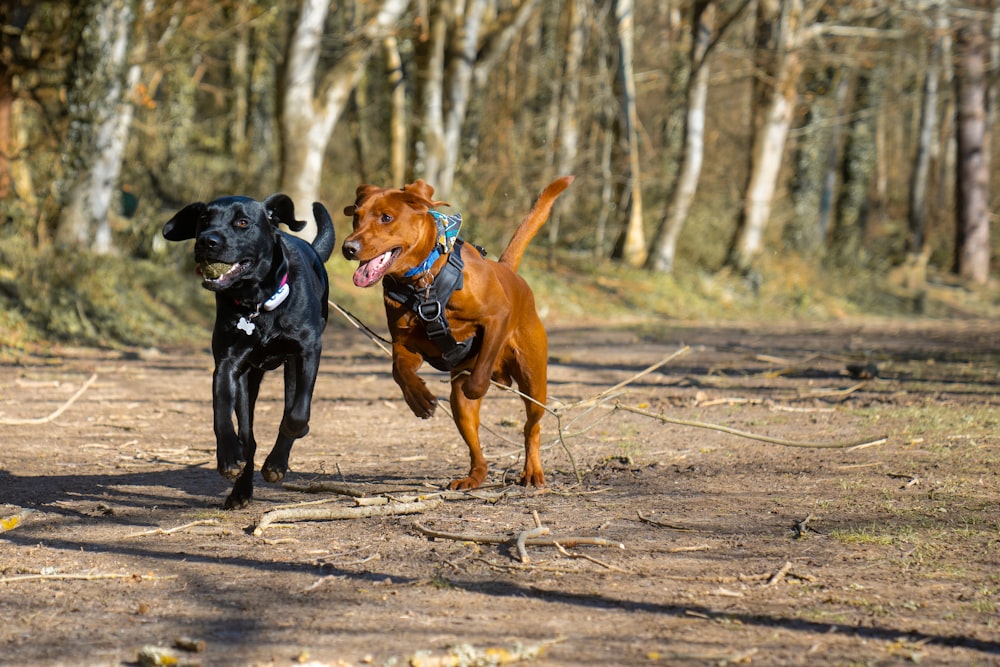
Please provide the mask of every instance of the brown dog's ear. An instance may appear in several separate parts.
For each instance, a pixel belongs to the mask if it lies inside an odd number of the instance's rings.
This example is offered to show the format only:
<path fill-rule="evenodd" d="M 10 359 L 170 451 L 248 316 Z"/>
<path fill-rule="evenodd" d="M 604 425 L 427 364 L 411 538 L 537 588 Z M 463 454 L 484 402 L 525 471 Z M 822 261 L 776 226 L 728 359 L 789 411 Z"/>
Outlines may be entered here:
<path fill-rule="evenodd" d="M 281 222 L 285 224 L 293 231 L 300 231 L 304 229 L 306 222 L 295 220 L 294 203 L 290 197 L 281 193 L 270 195 L 264 202 L 264 207 L 267 213 L 269 220 L 276 229 Z"/>
<path fill-rule="evenodd" d="M 353 205 L 346 206 L 343 210 L 344 215 L 349 217 L 353 217 L 356 211 L 357 206 L 352 204 Z"/>
<path fill-rule="evenodd" d="M 417 203 L 418 206 L 425 206 L 429 208 L 440 206 L 450 206 L 449 202 L 441 201 L 436 201 L 432 199 L 434 188 L 421 179 L 420 179 L 403 187 L 403 192 L 410 196 L 410 201 Z"/>
<path fill-rule="evenodd" d="M 172 217 L 164 226 L 162 230 L 163 237 L 170 241 L 182 241 L 194 238 L 196 234 L 198 221 L 204 216 L 207 206 L 204 202 L 196 202 L 188 205 Z"/>

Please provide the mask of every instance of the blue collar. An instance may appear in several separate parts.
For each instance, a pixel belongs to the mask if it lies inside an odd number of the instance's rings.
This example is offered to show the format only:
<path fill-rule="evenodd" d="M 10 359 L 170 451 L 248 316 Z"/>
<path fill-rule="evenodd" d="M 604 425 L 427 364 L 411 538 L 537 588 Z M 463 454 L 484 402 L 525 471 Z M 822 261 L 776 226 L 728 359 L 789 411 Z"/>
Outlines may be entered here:
<path fill-rule="evenodd" d="M 450 216 L 430 209 L 429 214 L 433 216 L 437 229 L 437 237 L 435 247 L 426 259 L 420 264 L 404 273 L 404 277 L 409 278 L 426 273 L 431 267 L 442 255 L 450 252 L 454 246 L 462 223 L 461 213 L 457 213 Z"/>

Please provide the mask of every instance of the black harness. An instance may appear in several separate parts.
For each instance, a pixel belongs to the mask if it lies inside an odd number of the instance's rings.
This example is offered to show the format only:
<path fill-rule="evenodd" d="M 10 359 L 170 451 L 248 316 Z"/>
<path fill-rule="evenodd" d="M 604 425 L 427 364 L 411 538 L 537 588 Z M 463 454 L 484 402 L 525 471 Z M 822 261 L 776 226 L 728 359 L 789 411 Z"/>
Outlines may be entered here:
<path fill-rule="evenodd" d="M 463 274 L 464 262 L 460 254 L 465 241 L 457 239 L 444 265 L 430 286 L 424 289 L 386 279 L 383 283 L 385 294 L 414 312 L 424 325 L 425 333 L 429 340 L 436 345 L 440 353 L 439 357 L 425 359 L 429 364 L 439 371 L 451 371 L 474 354 L 478 338 L 474 336 L 460 342 L 455 340 L 446 316 L 446 306 L 453 293 L 463 287 Z"/>

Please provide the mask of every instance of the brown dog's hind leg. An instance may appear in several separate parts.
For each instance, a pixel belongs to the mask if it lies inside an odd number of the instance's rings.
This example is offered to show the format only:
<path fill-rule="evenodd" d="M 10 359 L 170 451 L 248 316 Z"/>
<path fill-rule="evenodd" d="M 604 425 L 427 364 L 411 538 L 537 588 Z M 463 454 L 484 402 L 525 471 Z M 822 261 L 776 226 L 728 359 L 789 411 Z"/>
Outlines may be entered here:
<path fill-rule="evenodd" d="M 453 480 L 449 485 L 450 490 L 465 490 L 478 488 L 485 480 L 488 469 L 479 441 L 480 409 L 482 399 L 470 399 L 465 396 L 462 388 L 464 376 L 452 379 L 450 402 L 455 422 L 461 436 L 468 446 L 471 460 L 469 475 L 462 479 Z"/>
<path fill-rule="evenodd" d="M 545 405 L 547 398 L 547 336 L 541 323 L 537 321 L 531 338 L 533 345 L 523 347 L 520 362 L 511 369 L 511 374 L 521 393 L 530 398 L 524 398 L 526 417 L 524 428 L 525 454 L 525 462 L 523 472 L 518 482 L 522 486 L 544 487 L 546 484 L 540 454 L 540 423 L 545 413 Z"/>

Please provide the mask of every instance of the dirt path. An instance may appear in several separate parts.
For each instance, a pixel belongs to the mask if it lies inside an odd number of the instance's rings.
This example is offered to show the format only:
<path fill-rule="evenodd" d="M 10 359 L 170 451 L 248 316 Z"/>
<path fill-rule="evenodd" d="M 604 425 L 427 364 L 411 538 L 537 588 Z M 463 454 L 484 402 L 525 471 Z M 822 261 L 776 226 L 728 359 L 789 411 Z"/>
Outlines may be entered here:
<path fill-rule="evenodd" d="M 582 483 L 558 443 L 543 452 L 550 487 L 543 494 L 498 486 L 519 471 L 520 399 L 494 389 L 483 411 L 492 487 L 480 497 L 446 501 L 419 515 L 292 523 L 252 535 L 263 513 L 280 505 L 327 499 L 320 507 L 351 508 L 355 499 L 328 493 L 310 495 L 257 481 L 257 498 L 247 511 L 221 512 L 228 484 L 215 473 L 210 407 L 211 359 L 206 351 L 130 354 L 80 349 L 0 367 L 0 420 L 44 417 L 66 403 L 94 373 L 96 381 L 56 419 L 36 424 L 0 424 L 0 517 L 24 519 L 0 534 L 0 665 L 117 665 L 137 663 L 143 646 L 171 647 L 179 636 L 203 643 L 181 659 L 205 665 L 477 664 L 447 660 L 450 647 L 463 646 L 469 660 L 490 647 L 544 665 L 887 664 L 1000 665 L 1000 467 L 998 463 L 1000 342 L 996 323 L 874 322 L 816 326 L 554 327 L 549 381 L 553 405 L 567 405 L 597 395 L 688 343 L 692 350 L 596 407 L 564 410 L 561 417 Z M 371 496 L 431 494 L 467 467 L 467 454 L 446 414 L 418 421 L 401 402 L 385 357 L 355 331 L 331 330 L 328 339 L 310 435 L 292 450 L 290 482 L 338 482 Z M 705 421 L 788 439 L 836 443 L 887 433 L 887 443 L 858 450 L 788 448 L 658 421 L 612 408 L 616 401 L 675 418 Z M 553 536 L 601 537 L 617 546 L 529 546 L 524 564 L 513 545 L 429 538 L 415 528 L 510 539 L 535 526 L 533 512 Z M 280 417 L 278 376 L 268 376 L 259 408 L 257 436 L 265 448 Z M 876 366 L 875 379 L 853 379 L 847 365 Z M 557 429 L 554 417 L 543 425 L 550 443 Z M 445 396 L 441 374 L 425 375 Z"/>

